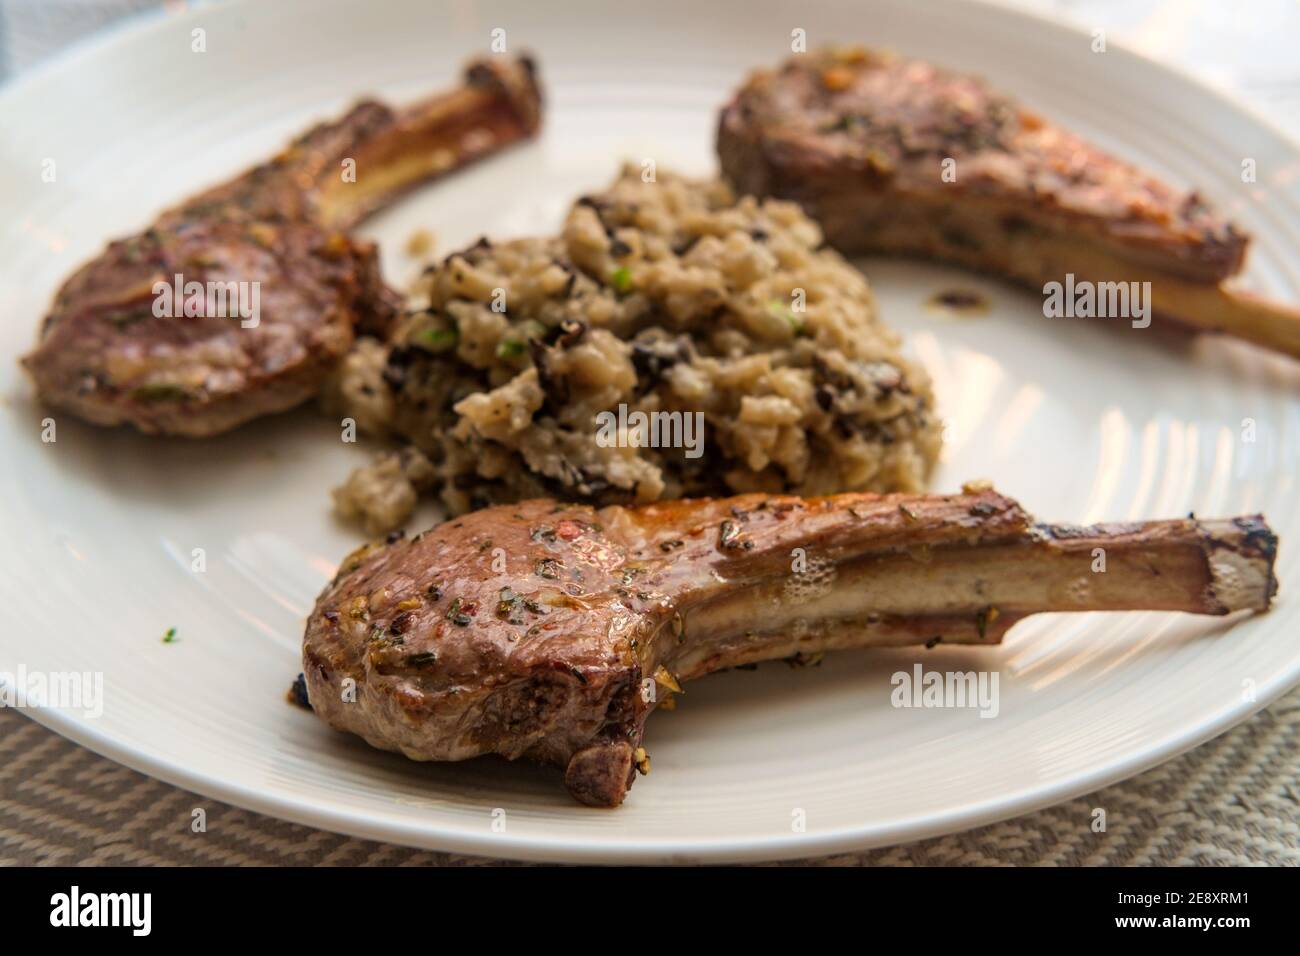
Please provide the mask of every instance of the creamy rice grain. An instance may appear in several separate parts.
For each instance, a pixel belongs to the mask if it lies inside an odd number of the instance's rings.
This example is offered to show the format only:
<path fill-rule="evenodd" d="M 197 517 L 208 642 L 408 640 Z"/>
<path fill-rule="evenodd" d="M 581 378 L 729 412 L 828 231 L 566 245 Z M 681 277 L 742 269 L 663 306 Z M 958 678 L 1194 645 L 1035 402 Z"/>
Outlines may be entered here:
<path fill-rule="evenodd" d="M 432 461 L 433 484 L 453 514 L 497 502 L 544 495 L 606 503 L 767 490 L 813 495 L 856 490 L 920 490 L 941 447 L 929 377 L 900 354 L 898 337 L 878 321 L 871 289 L 862 274 L 822 244 L 820 229 L 791 203 L 734 196 L 722 182 L 695 182 L 660 170 L 656 182 L 642 182 L 639 167 L 628 166 L 609 189 L 576 201 L 559 237 L 478 244 L 431 268 L 414 290 L 414 306 L 381 353 L 371 348 L 343 368 L 333 401 L 361 406 L 363 427 L 405 439 Z M 601 413 L 619 411 L 703 416 L 703 443 L 696 458 L 681 447 L 609 447 L 597 440 Z M 401 508 L 367 507 L 353 493 L 339 508 L 392 520 Z"/>

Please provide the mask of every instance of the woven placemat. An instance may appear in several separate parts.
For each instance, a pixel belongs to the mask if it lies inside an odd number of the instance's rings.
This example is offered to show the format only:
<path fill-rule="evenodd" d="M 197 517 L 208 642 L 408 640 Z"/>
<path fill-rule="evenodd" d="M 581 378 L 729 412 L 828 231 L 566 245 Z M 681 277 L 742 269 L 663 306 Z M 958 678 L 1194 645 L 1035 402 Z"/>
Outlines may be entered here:
<path fill-rule="evenodd" d="M 818 865 L 943 865 L 968 864 L 1065 865 L 1300 865 L 1300 690 L 1295 691 L 1234 730 L 1134 779 L 1037 813 L 959 834 L 891 848 L 802 861 Z M 417 850 L 340 836 L 235 808 L 150 779 L 67 741 L 15 711 L 0 709 L 0 864 L 241 865 L 480 865 L 498 861 Z M 207 832 L 191 833 L 191 813 L 197 806 L 207 810 Z M 1107 831 L 1092 832 L 1093 809 L 1106 809 Z"/>

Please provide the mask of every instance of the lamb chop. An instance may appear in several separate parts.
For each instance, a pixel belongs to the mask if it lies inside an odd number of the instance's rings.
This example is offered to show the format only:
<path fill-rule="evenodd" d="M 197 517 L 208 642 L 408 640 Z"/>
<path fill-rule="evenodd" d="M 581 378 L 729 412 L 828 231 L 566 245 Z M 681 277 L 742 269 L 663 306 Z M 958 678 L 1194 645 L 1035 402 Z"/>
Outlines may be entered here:
<path fill-rule="evenodd" d="M 540 95 L 530 60 L 492 57 L 469 65 L 462 86 L 400 111 L 372 99 L 360 102 L 341 118 L 312 128 L 273 159 L 166 212 L 141 234 L 114 243 L 65 282 L 42 326 L 38 347 L 23 360 L 43 400 L 98 425 L 131 424 L 143 432 L 198 437 L 221 433 L 251 419 L 290 408 L 310 397 L 350 348 L 358 332 L 382 335 L 401 303 L 381 280 L 374 244 L 351 237 L 347 230 L 418 183 L 454 170 L 534 134 L 539 126 Z"/>
<path fill-rule="evenodd" d="M 647 716 L 686 681 L 728 667 L 846 648 L 945 643 L 993 645 L 1019 620 L 1036 612 L 1147 609 L 1219 615 L 1268 608 L 1277 585 L 1272 571 L 1277 540 L 1261 516 L 1073 527 L 1034 524 L 1017 503 L 984 486 L 968 486 L 958 495 L 851 494 L 807 499 L 759 494 L 598 509 L 538 499 L 480 510 L 407 539 L 398 533 L 352 554 L 320 597 L 304 631 L 303 662 L 309 705 L 330 725 L 417 760 L 458 760 L 489 753 L 534 758 L 564 767 L 569 792 L 584 804 L 616 807 L 649 761 L 641 742 Z"/>
<path fill-rule="evenodd" d="M 722 169 L 739 191 L 796 200 L 821 225 L 828 241 L 845 254 L 895 254 L 938 259 L 999 275 L 1035 289 L 1073 277 L 1093 283 L 1151 282 L 1151 311 L 1197 329 L 1225 332 L 1300 358 L 1300 311 L 1233 289 L 1222 282 L 1241 270 L 1249 238 L 1195 193 L 1175 189 L 1028 111 L 975 78 L 951 73 L 926 63 L 856 48 L 797 55 L 775 70 L 754 72 L 722 111 L 717 140 Z"/>

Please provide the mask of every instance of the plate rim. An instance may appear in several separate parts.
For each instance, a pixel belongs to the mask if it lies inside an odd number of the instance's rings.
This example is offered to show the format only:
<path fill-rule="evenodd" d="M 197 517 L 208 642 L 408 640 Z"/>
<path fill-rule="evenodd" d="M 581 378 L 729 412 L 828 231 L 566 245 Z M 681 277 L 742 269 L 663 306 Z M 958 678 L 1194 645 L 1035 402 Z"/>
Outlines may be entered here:
<path fill-rule="evenodd" d="M 155 757 L 141 749 L 132 750 L 108 736 L 95 733 L 89 723 L 50 709 L 17 707 L 18 713 L 103 757 L 171 785 L 247 810 L 290 822 L 353 837 L 440 852 L 535 862 L 619 863 L 732 863 L 806 859 L 883 847 L 939 837 L 1016 818 L 1122 782 L 1208 742 L 1240 724 L 1278 700 L 1300 680 L 1300 666 L 1278 678 L 1243 709 L 1229 709 L 1188 736 L 1169 735 L 1165 740 L 1102 770 L 1081 772 L 1049 787 L 1027 788 L 1015 795 L 892 824 L 853 827 L 813 834 L 784 835 L 757 839 L 711 838 L 680 841 L 668 846 L 602 838 L 579 843 L 564 837 L 473 836 L 460 829 L 420 829 L 356 813 L 268 795 Z"/>

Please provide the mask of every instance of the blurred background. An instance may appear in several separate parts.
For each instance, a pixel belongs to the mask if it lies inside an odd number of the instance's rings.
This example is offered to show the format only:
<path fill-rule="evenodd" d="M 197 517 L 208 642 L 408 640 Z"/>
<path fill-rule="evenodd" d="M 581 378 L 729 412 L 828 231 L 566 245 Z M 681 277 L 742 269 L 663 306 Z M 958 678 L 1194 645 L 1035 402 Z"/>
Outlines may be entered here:
<path fill-rule="evenodd" d="M 1292 129 L 1300 129 L 1300 0 L 990 0 L 1005 6 L 1019 7 L 1068 21 L 1089 30 L 1098 29 L 1151 57 L 1182 66 L 1219 87 L 1244 93 L 1274 114 L 1288 118 Z M 123 18 L 146 11 L 177 10 L 217 0 L 0 0 L 0 80 L 22 72 L 64 47 Z M 365 5 L 383 0 L 358 0 L 358 14 L 364 16 Z"/>
<path fill-rule="evenodd" d="M 1193 73 L 1206 82 L 1238 95 L 1300 139 L 1300 0 L 990 0 L 1005 6 L 1019 7 L 1074 23 L 1087 30 L 1105 30 L 1107 38 Z M 223 0 L 79 0 L 0 0 L 0 81 L 29 69 L 64 47 L 134 14 L 171 10 Z M 358 16 L 364 16 L 366 5 L 384 0 L 357 0 Z M 791 0 L 791 10 L 797 10 L 801 0 Z"/>

